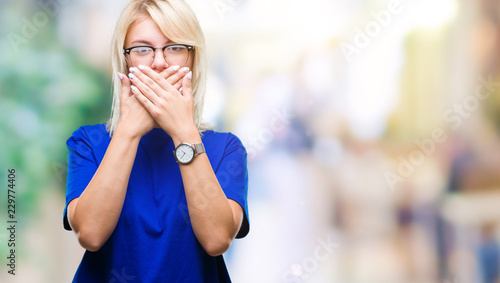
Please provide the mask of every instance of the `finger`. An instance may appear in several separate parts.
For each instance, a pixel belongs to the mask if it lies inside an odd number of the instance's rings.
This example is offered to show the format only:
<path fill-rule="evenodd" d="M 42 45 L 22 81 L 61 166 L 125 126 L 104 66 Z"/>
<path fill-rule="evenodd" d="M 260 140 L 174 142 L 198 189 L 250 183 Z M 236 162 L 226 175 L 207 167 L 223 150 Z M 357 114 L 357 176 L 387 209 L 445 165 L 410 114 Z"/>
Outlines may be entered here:
<path fill-rule="evenodd" d="M 192 72 L 189 72 L 182 80 L 182 95 L 189 99 L 192 99 L 192 90 L 191 86 L 192 80 Z"/>
<path fill-rule="evenodd" d="M 130 88 L 133 94 L 136 98 L 141 104 L 150 114 L 154 112 L 155 106 L 148 98 L 144 96 L 136 86 L 132 85 L 131 88 Z"/>
<path fill-rule="evenodd" d="M 169 85 L 163 77 L 163 76 L 149 68 L 141 65 L 142 71 L 137 68 L 130 68 L 130 72 L 136 77 L 145 85 L 149 87 L 156 96 L 164 98 L 168 91 Z M 141 91 L 143 93 L 149 98 L 150 93 L 146 89 L 142 89 L 139 85 L 137 85 Z M 152 101 L 157 105 L 157 104 L 153 99 Z"/>
<path fill-rule="evenodd" d="M 122 86 L 120 100 L 123 101 L 129 97 L 130 97 L 131 92 L 130 87 L 130 82 L 128 78 L 124 75 L 118 72 L 117 74 Z"/>
<path fill-rule="evenodd" d="M 137 75 L 140 79 L 151 87 L 157 94 L 162 93 L 156 87 L 152 82 L 154 81 L 161 89 L 167 92 L 171 93 L 175 93 L 175 91 L 179 89 L 180 85 L 177 88 L 173 87 L 171 83 L 161 75 L 156 72 L 150 68 L 142 65 L 140 65 L 141 69 L 137 70 Z M 174 69 L 179 70 L 177 72 L 173 71 L 174 75 L 169 77 L 175 76 L 177 78 L 176 74 L 180 72 L 185 72 L 178 69 L 178 66 L 174 66 L 167 69 L 167 70 Z M 144 77 L 148 77 L 152 80 L 148 82 L 148 79 L 143 79 L 142 75 L 147 75 Z"/>
<path fill-rule="evenodd" d="M 174 89 L 176 89 L 180 92 L 182 92 L 182 84 L 183 80 L 182 79 L 180 80 L 176 83 L 173 85 Z"/>
<path fill-rule="evenodd" d="M 180 66 L 176 65 L 170 67 L 165 70 L 166 73 L 158 73 L 150 68 L 143 65 L 139 65 L 138 68 L 141 72 L 147 75 L 153 79 L 153 80 L 159 84 L 162 80 L 166 80 L 167 79 L 171 76 L 175 74 L 179 71 Z"/>
<path fill-rule="evenodd" d="M 179 82 L 181 82 L 182 78 L 186 76 L 186 74 L 189 72 L 189 68 L 187 67 L 183 67 L 174 74 L 167 78 L 167 82 L 168 82 L 172 85 L 174 85 Z M 176 89 L 178 89 L 177 87 Z"/>
<path fill-rule="evenodd" d="M 134 85 L 140 92 L 140 93 L 148 99 L 154 104 L 157 105 L 159 102 L 160 98 L 157 93 L 157 92 L 154 91 L 140 79 L 134 74 L 136 74 L 140 73 L 137 69 L 131 68 L 131 73 L 129 73 L 129 77 L 131 81 Z M 156 87 L 152 86 L 158 91 L 160 89 L 158 85 L 152 81 L 152 79 L 144 75 L 140 76 L 144 81 L 148 81 L 148 84 L 155 85 Z"/>
<path fill-rule="evenodd" d="M 169 78 L 169 77 L 177 72 L 180 68 L 180 66 L 178 65 L 173 65 L 175 66 L 171 66 L 165 70 L 165 71 L 161 73 L 161 76 L 165 79 Z M 146 66 L 142 65 L 138 65 L 139 69 L 142 71 L 144 70 Z"/>

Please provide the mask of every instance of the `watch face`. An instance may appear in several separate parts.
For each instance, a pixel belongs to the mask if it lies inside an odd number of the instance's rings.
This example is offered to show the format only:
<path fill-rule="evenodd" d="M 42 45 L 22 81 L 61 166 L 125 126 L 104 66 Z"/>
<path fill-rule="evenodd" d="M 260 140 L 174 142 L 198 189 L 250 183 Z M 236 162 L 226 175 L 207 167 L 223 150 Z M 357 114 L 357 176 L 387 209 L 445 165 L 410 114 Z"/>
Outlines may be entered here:
<path fill-rule="evenodd" d="M 194 156 L 194 149 L 190 146 L 186 144 L 181 144 L 176 148 L 175 153 L 176 157 L 178 161 L 179 162 L 185 164 L 191 162 Z"/>

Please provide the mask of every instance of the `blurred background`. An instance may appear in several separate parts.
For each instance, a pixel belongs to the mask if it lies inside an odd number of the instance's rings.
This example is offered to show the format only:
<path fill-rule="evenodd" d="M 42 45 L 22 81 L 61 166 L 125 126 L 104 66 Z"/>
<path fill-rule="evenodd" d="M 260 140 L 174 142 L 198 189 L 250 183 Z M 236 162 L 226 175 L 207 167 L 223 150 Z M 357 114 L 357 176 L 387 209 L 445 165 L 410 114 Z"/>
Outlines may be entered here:
<path fill-rule="evenodd" d="M 248 150 L 250 234 L 246 238 L 235 241 L 225 257 L 233 282 L 452 283 L 498 283 L 500 266 L 500 137 L 500 3 L 496 0 L 314 0 L 310 1 L 288 0 L 190 0 L 205 33 L 209 56 L 209 76 L 205 118 L 220 131 L 231 131 L 241 138 Z M 111 97 L 110 40 L 115 22 L 127 1 L 67 0 L 1 0 L 0 5 L 0 181 L 0 251 L 0 282 L 70 282 L 79 264 L 83 251 L 72 232 L 65 231 L 62 224 L 67 160 L 66 139 L 81 125 L 106 122 L 110 115 Z M 16 168 L 16 276 L 8 275 L 7 182 L 9 168 Z"/>

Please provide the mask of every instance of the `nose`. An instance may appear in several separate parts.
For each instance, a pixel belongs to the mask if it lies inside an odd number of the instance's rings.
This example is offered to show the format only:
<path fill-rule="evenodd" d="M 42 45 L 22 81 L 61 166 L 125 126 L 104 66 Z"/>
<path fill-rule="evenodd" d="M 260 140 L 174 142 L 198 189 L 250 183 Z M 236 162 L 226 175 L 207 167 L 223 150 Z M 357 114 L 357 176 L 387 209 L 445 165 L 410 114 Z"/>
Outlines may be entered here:
<path fill-rule="evenodd" d="M 155 54 L 153 62 L 151 66 L 151 69 L 156 70 L 154 71 L 160 72 L 168 68 L 169 67 L 164 57 L 163 51 L 161 49 L 157 49 L 156 51 L 155 49 Z"/>

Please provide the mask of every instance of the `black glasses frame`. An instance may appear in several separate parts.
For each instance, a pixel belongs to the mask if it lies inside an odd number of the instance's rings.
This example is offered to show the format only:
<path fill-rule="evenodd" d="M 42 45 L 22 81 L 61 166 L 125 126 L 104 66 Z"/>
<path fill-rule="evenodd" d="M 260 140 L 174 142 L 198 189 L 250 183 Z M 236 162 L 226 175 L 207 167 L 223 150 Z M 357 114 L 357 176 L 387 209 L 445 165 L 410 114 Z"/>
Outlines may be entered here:
<path fill-rule="evenodd" d="M 148 47 L 152 49 L 153 49 L 153 58 L 155 58 L 157 49 L 161 49 L 164 55 L 164 53 L 166 48 L 170 47 L 171 46 L 183 46 L 187 48 L 188 52 L 188 56 L 187 61 L 189 58 L 189 51 L 194 50 L 194 46 L 185 44 L 168 44 L 168 45 L 161 47 L 155 47 L 147 45 L 140 45 L 134 46 L 127 48 L 123 49 L 123 53 L 129 55 L 129 60 L 130 58 L 130 53 L 132 49 L 139 47 Z"/>

